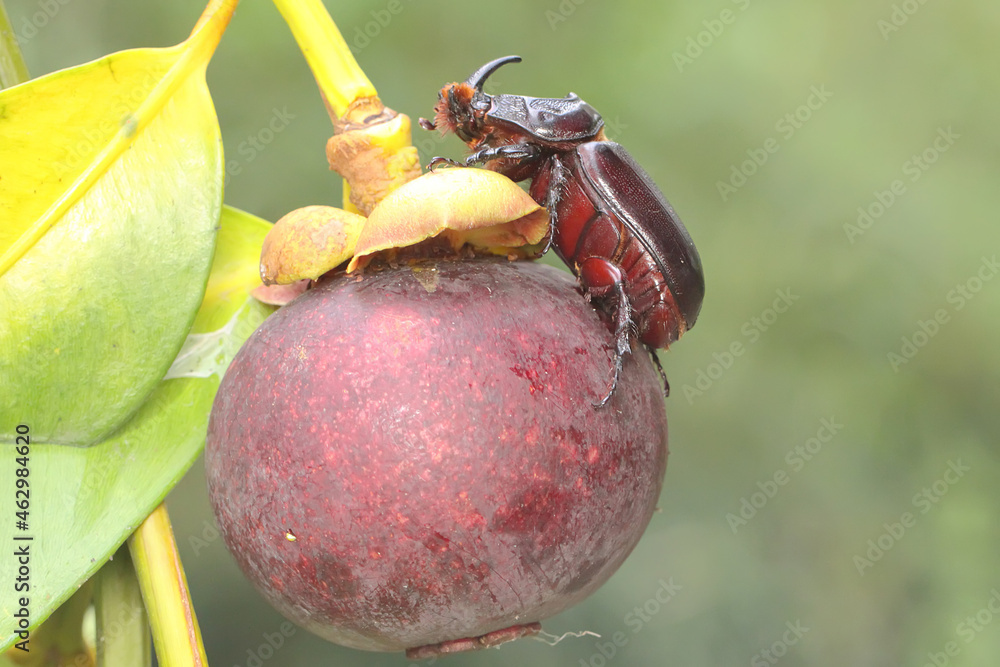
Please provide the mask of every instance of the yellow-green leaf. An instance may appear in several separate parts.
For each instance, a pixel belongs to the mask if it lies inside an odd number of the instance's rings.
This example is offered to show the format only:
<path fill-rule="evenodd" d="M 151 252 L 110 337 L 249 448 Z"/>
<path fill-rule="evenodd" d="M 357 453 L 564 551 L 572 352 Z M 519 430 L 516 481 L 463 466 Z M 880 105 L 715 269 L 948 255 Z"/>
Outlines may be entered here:
<path fill-rule="evenodd" d="M 30 627 L 41 623 L 106 561 L 181 478 L 202 450 L 210 409 L 221 378 L 221 369 L 216 375 L 192 376 L 161 381 L 137 413 L 112 437 L 88 448 L 34 444 L 34 429 L 29 434 L 32 443 L 28 459 L 31 501 L 26 530 L 17 529 L 13 510 L 0 513 L 0 536 L 32 536 L 30 543 L 31 562 Z M 227 331 L 222 347 L 234 351 L 273 310 L 250 297 L 248 292 L 259 284 L 257 265 L 263 238 L 272 225 L 250 215 L 227 207 L 223 211 L 217 249 L 204 299 L 191 332 L 195 336 Z M 12 585 L 0 588 L 0 651 L 17 640 L 17 594 Z M 12 455 L 0 457 L 0 477 L 13 481 L 17 463 Z M 216 367 L 225 370 L 231 357 L 220 364 L 218 359 L 209 360 Z"/>
<path fill-rule="evenodd" d="M 163 376 L 183 342 L 200 304 L 213 253 L 222 197 L 223 161 L 218 123 L 203 73 L 236 2 L 212 2 L 188 40 L 173 48 L 126 50 L 87 64 L 54 73 L 0 92 L 0 413 L 11 416 L 0 425 L 0 441 L 13 442 L 15 421 L 29 424 L 37 441 L 87 446 L 109 435 L 137 410 Z"/>

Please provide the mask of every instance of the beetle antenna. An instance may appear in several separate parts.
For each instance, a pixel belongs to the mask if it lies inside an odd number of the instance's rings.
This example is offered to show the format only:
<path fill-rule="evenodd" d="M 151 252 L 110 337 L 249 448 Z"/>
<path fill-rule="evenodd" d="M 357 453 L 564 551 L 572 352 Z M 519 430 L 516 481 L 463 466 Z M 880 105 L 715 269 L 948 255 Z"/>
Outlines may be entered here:
<path fill-rule="evenodd" d="M 487 63 L 480 68 L 469 77 L 465 82 L 481 93 L 483 92 L 483 85 L 486 79 L 500 67 L 505 64 L 513 62 L 521 62 L 521 57 L 517 56 L 506 56 Z"/>

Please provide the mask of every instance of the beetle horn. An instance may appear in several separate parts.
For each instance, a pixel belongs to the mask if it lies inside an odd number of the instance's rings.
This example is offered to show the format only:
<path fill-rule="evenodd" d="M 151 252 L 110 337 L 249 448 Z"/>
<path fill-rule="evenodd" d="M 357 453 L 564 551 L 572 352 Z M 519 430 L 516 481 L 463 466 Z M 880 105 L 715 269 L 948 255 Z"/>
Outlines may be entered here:
<path fill-rule="evenodd" d="M 517 56 L 507 56 L 488 62 L 471 75 L 465 82 L 480 92 L 483 92 L 482 88 L 485 80 L 501 66 L 508 63 L 521 61 L 521 57 Z"/>

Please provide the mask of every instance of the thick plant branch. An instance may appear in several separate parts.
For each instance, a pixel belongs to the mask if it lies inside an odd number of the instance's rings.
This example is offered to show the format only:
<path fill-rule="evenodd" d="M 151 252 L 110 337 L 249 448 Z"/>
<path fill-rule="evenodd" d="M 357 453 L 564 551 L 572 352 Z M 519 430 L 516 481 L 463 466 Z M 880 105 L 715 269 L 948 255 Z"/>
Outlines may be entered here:
<path fill-rule="evenodd" d="M 166 507 L 160 504 L 129 539 L 129 547 L 152 630 L 153 641 L 159 663 L 164 667 L 202 667 L 208 664 L 199 628 Z"/>

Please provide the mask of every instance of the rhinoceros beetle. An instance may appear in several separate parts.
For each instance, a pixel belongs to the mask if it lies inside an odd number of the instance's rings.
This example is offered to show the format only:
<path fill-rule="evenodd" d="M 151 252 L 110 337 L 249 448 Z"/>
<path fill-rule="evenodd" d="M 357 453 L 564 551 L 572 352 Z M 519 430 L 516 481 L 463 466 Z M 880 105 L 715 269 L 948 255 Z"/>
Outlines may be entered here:
<path fill-rule="evenodd" d="M 699 254 L 682 222 L 650 177 L 622 146 L 606 139 L 602 116 L 574 93 L 562 98 L 538 98 L 507 94 L 489 95 L 482 90 L 486 79 L 502 65 L 522 60 L 516 55 L 488 62 L 463 82 L 446 84 L 440 91 L 433 121 L 419 119 L 423 129 L 453 132 L 474 151 L 461 163 L 437 156 L 430 162 L 430 168 L 446 163 L 462 167 L 481 164 L 516 181 L 531 179 L 530 195 L 548 210 L 552 225 L 549 243 L 578 277 L 587 297 L 602 305 L 612 322 L 616 341 L 613 378 L 598 407 L 606 404 L 616 388 L 625 353 L 631 352 L 630 334 L 646 345 L 659 367 L 655 349 L 667 347 L 695 324 L 704 297 L 704 278 Z M 666 395 L 670 388 L 660 367 Z"/>

